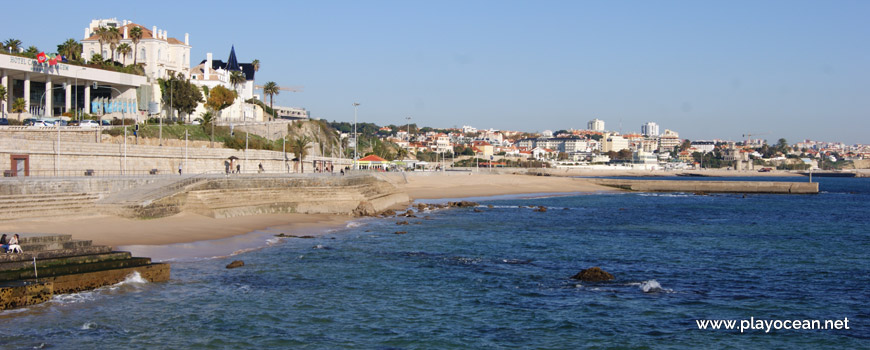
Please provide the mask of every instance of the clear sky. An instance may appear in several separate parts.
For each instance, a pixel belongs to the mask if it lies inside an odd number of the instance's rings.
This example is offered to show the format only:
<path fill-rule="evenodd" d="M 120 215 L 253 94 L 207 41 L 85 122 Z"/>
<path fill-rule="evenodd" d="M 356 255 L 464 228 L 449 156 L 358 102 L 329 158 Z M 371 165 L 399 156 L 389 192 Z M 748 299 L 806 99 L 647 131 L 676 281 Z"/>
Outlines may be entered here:
<path fill-rule="evenodd" d="M 401 125 L 409 115 L 416 124 L 440 127 L 463 126 L 531 131 L 583 128 L 590 119 L 600 118 L 610 130 L 639 131 L 642 122 L 653 121 L 690 139 L 740 139 L 743 133 L 770 133 L 762 137 L 774 141 L 782 136 L 792 142 L 807 139 L 870 144 L 870 1 L 278 1 L 113 1 L 99 5 L 75 5 L 72 1 L 4 2 L 0 41 L 13 37 L 52 53 L 67 37 L 80 40 L 90 19 L 114 17 L 168 30 L 170 36 L 183 40 L 184 32 L 190 33 L 192 64 L 198 64 L 208 51 L 224 61 L 232 44 L 241 63 L 259 59 L 263 65 L 256 77 L 258 85 L 272 80 L 283 86 L 305 86 L 301 93 L 281 92 L 274 104 L 308 108 L 314 118 L 353 121 L 353 102 L 360 102 L 359 121 Z"/>

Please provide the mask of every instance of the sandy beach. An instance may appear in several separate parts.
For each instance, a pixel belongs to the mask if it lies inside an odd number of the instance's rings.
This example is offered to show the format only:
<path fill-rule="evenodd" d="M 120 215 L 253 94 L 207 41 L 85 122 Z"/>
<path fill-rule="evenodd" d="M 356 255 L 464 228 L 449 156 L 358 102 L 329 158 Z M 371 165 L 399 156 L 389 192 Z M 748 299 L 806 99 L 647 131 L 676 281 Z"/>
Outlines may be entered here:
<path fill-rule="evenodd" d="M 217 219 L 196 214 L 183 212 L 169 217 L 144 220 L 104 215 L 80 217 L 64 217 L 0 221 L 0 232 L 58 233 L 72 234 L 74 239 L 91 240 L 96 244 L 115 246 L 144 245 L 163 245 L 221 239 L 241 235 L 268 228 L 290 234 L 318 234 L 344 225 L 355 217 L 344 215 L 320 214 L 266 214 Z M 408 183 L 400 176 L 393 174 L 388 178 L 413 199 L 428 199 L 474 197 L 514 194 L 612 191 L 613 189 L 589 183 L 581 179 L 551 176 L 547 177 L 542 176 L 453 173 L 442 174 L 431 173 L 407 175 Z"/>
<path fill-rule="evenodd" d="M 272 228 L 291 234 L 311 234 L 344 225 L 352 216 L 321 214 L 269 214 L 217 219 L 190 213 L 181 213 L 170 217 L 148 220 L 130 219 L 104 215 L 87 217 L 31 220 L 19 220 L 0 222 L 0 231 L 5 232 L 57 233 L 72 234 L 74 239 L 83 240 L 92 240 L 95 244 L 115 246 L 136 245 L 161 245 L 219 239 L 245 234 L 257 230 Z"/>

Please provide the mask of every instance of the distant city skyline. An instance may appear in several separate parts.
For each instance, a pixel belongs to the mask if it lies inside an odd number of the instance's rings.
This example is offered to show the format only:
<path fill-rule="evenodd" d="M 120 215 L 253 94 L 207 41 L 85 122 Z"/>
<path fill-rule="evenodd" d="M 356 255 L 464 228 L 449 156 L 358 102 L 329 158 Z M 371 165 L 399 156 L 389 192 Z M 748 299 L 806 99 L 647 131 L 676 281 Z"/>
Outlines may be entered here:
<path fill-rule="evenodd" d="M 586 128 L 588 120 L 603 119 L 609 130 L 640 133 L 642 124 L 650 121 L 690 139 L 742 139 L 745 133 L 761 134 L 771 142 L 784 137 L 791 143 L 807 139 L 848 143 L 870 143 L 870 48 L 862 44 L 870 34 L 866 19 L 870 3 L 863 1 L 808 2 L 800 1 L 740 1 L 723 3 L 670 1 L 602 3 L 588 2 L 443 1 L 427 3 L 385 2 L 259 2 L 247 4 L 219 1 L 120 3 L 104 8 L 45 0 L 39 13 L 28 3 L 14 2 L 3 5 L 10 16 L 0 24 L 0 40 L 15 38 L 49 53 L 69 37 L 81 41 L 84 29 L 92 19 L 116 18 L 167 30 L 170 37 L 190 36 L 192 67 L 212 52 L 216 59 L 225 59 L 233 44 L 241 61 L 261 60 L 262 68 L 256 75 L 258 85 L 272 80 L 283 86 L 305 86 L 304 93 L 283 92 L 275 98 L 275 105 L 306 107 L 315 119 L 353 121 L 353 102 L 359 102 L 359 121 L 401 125 L 409 115 L 416 124 L 444 128 L 465 125 L 478 127 L 530 131 Z"/>

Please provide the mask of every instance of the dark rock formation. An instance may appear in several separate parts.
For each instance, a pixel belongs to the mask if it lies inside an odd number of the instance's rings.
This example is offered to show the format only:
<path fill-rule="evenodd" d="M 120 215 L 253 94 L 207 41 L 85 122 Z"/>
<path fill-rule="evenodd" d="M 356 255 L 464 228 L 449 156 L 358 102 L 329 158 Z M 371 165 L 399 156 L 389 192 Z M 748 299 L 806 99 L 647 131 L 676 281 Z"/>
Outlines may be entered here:
<path fill-rule="evenodd" d="M 385 217 L 389 217 L 397 215 L 395 211 L 391 209 L 387 209 L 381 213 L 381 216 Z"/>
<path fill-rule="evenodd" d="M 540 206 L 536 209 L 533 210 L 536 212 L 546 212 L 547 210 L 548 209 L 544 206 Z"/>
<path fill-rule="evenodd" d="M 593 267 L 581 271 L 575 275 L 570 278 L 577 279 L 582 281 L 591 282 L 597 282 L 613 280 L 615 276 L 597 267 Z"/>
<path fill-rule="evenodd" d="M 451 207 L 474 207 L 478 206 L 478 203 L 469 201 L 461 201 L 457 202 L 448 202 L 448 206 Z"/>
<path fill-rule="evenodd" d="M 410 223 L 407 221 L 400 221 L 396 222 L 396 225 L 407 225 Z"/>
<path fill-rule="evenodd" d="M 483 210 L 476 208 L 472 211 L 475 212 L 479 212 L 477 213 L 482 212 L 483 212 Z"/>
<path fill-rule="evenodd" d="M 407 234 L 407 231 L 395 231 L 397 232 L 393 232 L 398 235 L 403 234 Z"/>
<path fill-rule="evenodd" d="M 231 269 L 240 267 L 244 266 L 244 262 L 240 260 L 236 260 L 227 265 L 226 266 L 227 269 Z"/>

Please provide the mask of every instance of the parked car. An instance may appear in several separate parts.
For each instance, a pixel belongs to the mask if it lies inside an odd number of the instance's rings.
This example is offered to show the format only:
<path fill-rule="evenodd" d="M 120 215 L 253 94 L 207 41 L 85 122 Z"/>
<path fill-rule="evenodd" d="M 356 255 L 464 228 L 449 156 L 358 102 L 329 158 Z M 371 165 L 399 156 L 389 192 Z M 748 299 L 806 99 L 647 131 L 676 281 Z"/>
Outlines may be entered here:
<path fill-rule="evenodd" d="M 22 124 L 25 126 L 32 126 L 36 120 L 35 118 L 27 118 L 25 119 L 24 119 Z"/>
<path fill-rule="evenodd" d="M 9 120 L 6 118 L 0 118 L 0 125 L 9 125 Z"/>
<path fill-rule="evenodd" d="M 99 127 L 99 123 L 97 121 L 93 120 L 82 120 L 79 122 L 79 126 L 83 128 L 94 128 Z"/>
<path fill-rule="evenodd" d="M 189 124 L 194 125 L 201 125 L 203 121 L 201 118 L 196 118 Z"/>
<path fill-rule="evenodd" d="M 55 121 L 43 119 L 35 119 L 31 125 L 36 126 L 53 126 Z"/>
<path fill-rule="evenodd" d="M 105 126 L 110 126 L 112 125 L 110 121 L 108 120 L 100 120 L 100 125 Z"/>
<path fill-rule="evenodd" d="M 80 121 L 76 120 L 70 120 L 67 125 L 72 126 L 78 126 L 80 125 Z"/>

